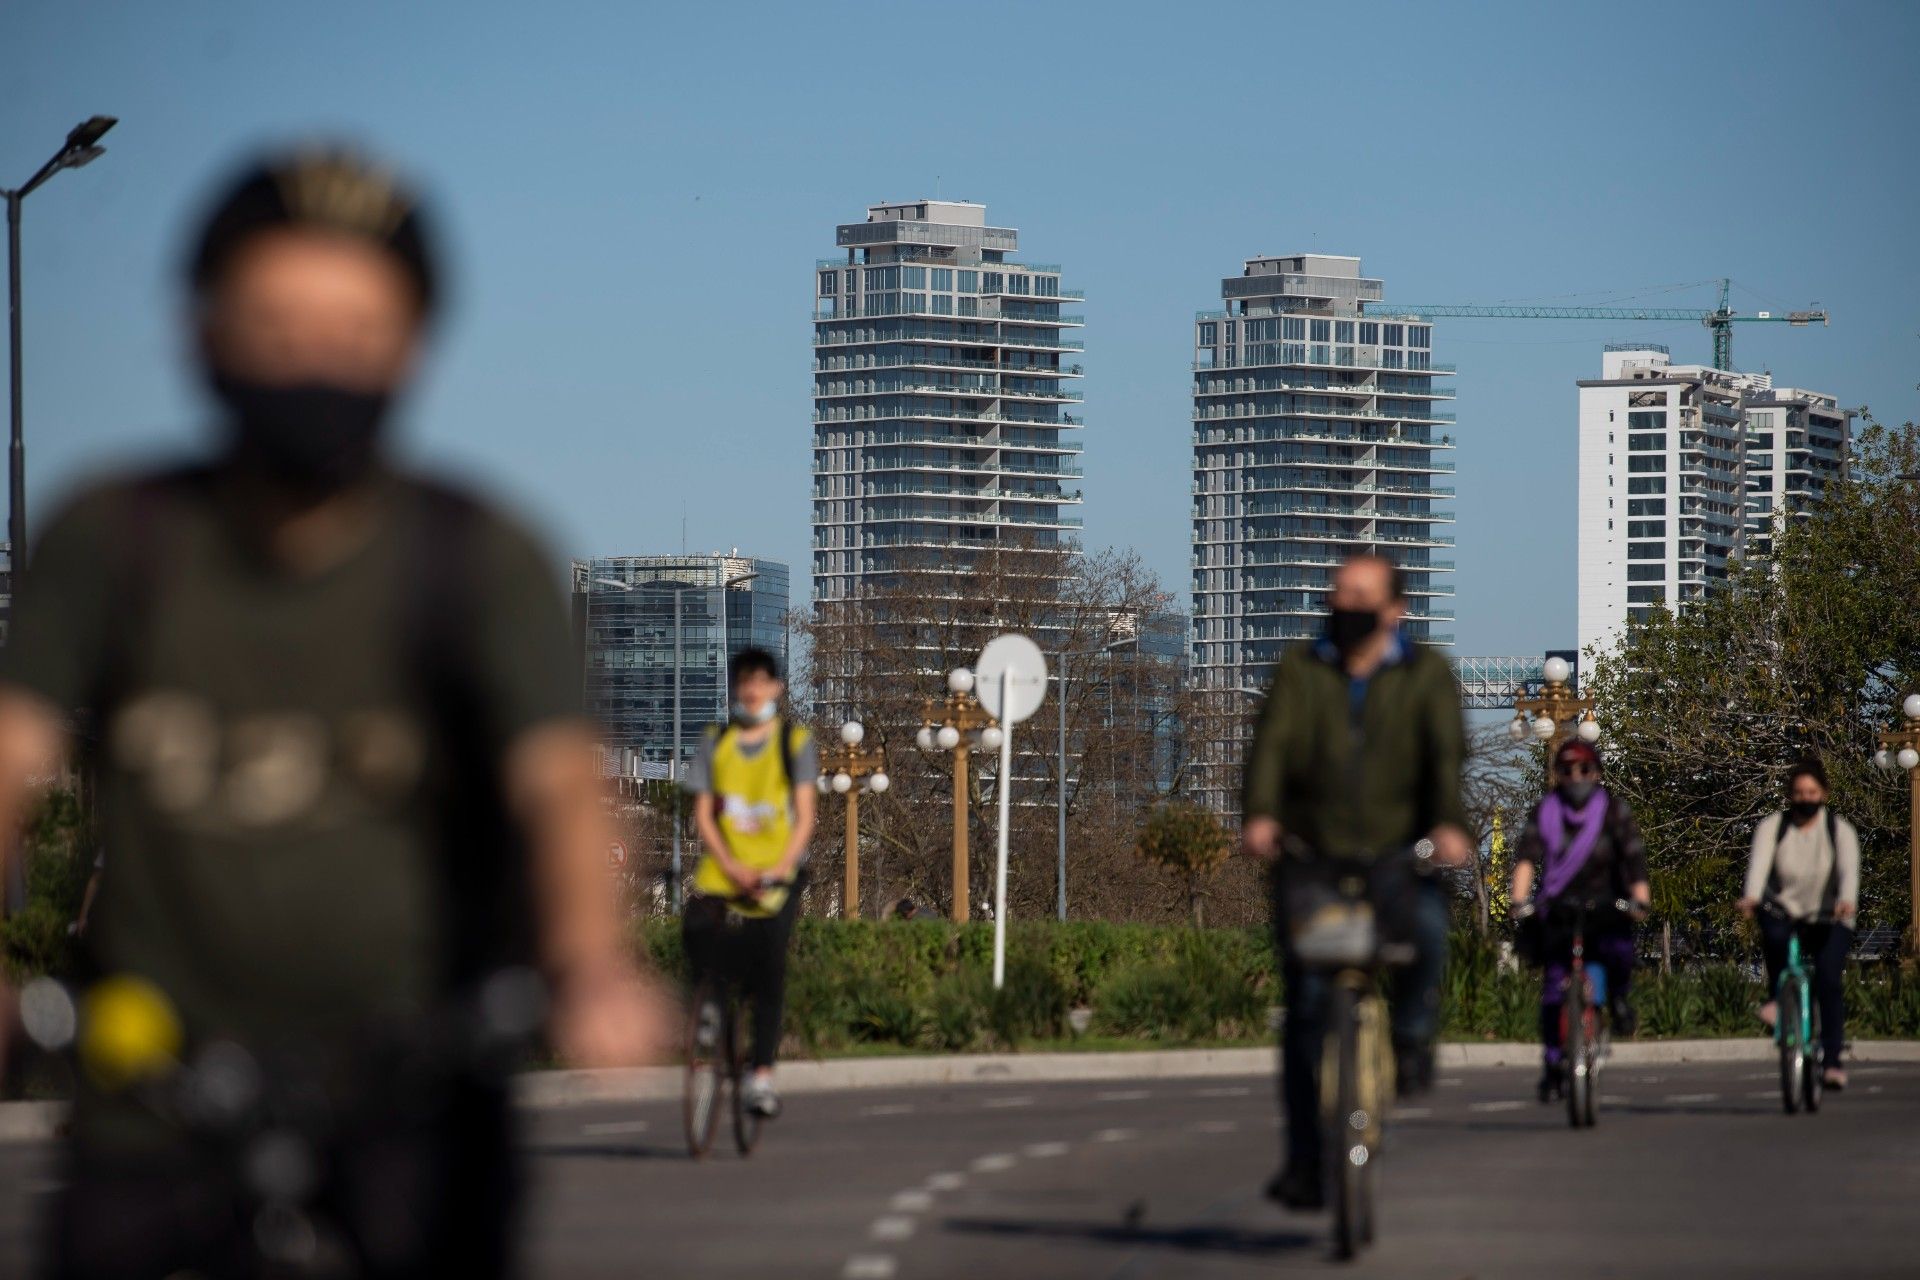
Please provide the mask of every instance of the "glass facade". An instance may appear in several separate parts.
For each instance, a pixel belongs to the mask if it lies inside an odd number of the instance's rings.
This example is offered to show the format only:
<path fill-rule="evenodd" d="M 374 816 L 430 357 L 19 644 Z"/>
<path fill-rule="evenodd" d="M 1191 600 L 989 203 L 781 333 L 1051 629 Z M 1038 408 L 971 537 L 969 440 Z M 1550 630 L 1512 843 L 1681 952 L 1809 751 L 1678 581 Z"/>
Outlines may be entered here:
<path fill-rule="evenodd" d="M 676 661 L 676 597 L 679 602 L 678 630 L 681 761 L 692 753 L 706 727 L 726 719 L 726 667 L 729 656 L 751 646 L 774 652 L 786 670 L 788 651 L 789 570 L 786 564 L 728 554 L 679 556 L 612 557 L 573 562 L 574 609 L 581 642 L 586 704 L 613 754 L 629 753 L 661 775 L 672 754 Z"/>
<path fill-rule="evenodd" d="M 1303 255 L 1247 260 L 1242 275 L 1222 280 L 1223 310 L 1197 316 L 1193 367 L 1192 674 L 1201 697 L 1198 783 L 1203 801 L 1223 812 L 1235 810 L 1251 700 L 1242 690 L 1263 688 L 1285 647 L 1319 633 L 1334 568 L 1359 551 L 1383 554 L 1405 570 L 1411 600 L 1404 631 L 1427 644 L 1451 646 L 1452 512 L 1439 505 L 1452 498 L 1453 414 L 1439 408 L 1454 392 L 1435 380 L 1454 371 L 1431 360 L 1432 327 L 1418 317 L 1382 315 L 1383 281 L 1362 277 L 1358 258 Z"/>
<path fill-rule="evenodd" d="M 1065 546 L 1082 524 L 1077 405 L 1081 319 L 1061 307 L 1080 296 L 1061 288 L 1059 267 L 1011 262 L 1017 231 L 986 226 L 984 205 L 922 201 L 871 207 L 866 222 L 840 226 L 837 237 L 847 256 L 816 263 L 814 314 L 813 594 L 816 601 L 859 600 L 904 564 L 966 570 L 952 552 L 1018 538 L 1024 546 Z"/>

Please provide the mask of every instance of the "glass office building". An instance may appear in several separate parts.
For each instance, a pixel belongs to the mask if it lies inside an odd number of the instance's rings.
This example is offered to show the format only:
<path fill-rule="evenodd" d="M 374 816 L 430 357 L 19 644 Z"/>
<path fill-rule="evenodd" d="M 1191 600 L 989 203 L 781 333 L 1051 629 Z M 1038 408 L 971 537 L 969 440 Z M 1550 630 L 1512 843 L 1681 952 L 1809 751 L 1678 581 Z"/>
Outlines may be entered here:
<path fill-rule="evenodd" d="M 1391 315 L 1382 280 L 1362 277 L 1360 258 L 1311 254 L 1248 259 L 1240 275 L 1222 280 L 1224 309 L 1200 313 L 1195 321 L 1193 377 L 1192 674 L 1202 698 L 1199 787 L 1206 802 L 1224 812 L 1235 811 L 1251 690 L 1262 690 L 1285 647 L 1321 633 L 1333 571 L 1342 560 L 1361 551 L 1382 554 L 1405 570 L 1411 604 L 1403 631 L 1426 644 L 1451 646 L 1452 512 L 1439 505 L 1452 497 L 1453 414 L 1438 409 L 1454 392 L 1436 380 L 1454 369 L 1432 362 L 1432 326 L 1419 318 Z"/>
<path fill-rule="evenodd" d="M 609 557 L 573 562 L 573 603 L 584 671 L 586 708 L 602 729 L 609 752 L 607 771 L 664 777 L 673 752 L 677 630 L 681 763 L 693 753 L 706 727 L 727 719 L 726 669 L 730 656 L 750 646 L 774 652 L 786 671 L 789 570 L 785 564 L 733 554 Z"/>

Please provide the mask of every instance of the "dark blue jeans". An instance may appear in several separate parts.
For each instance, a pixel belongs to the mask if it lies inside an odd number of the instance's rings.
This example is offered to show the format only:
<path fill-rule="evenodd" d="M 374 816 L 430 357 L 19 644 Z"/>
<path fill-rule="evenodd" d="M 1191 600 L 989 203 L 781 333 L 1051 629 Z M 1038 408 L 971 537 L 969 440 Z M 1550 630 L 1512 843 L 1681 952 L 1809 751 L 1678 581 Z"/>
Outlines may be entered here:
<path fill-rule="evenodd" d="M 1285 1010 L 1282 1023 L 1280 1093 L 1286 1121 L 1284 1154 L 1289 1165 L 1318 1169 L 1322 1156 L 1319 1110 L 1319 1070 L 1322 1056 L 1329 985 L 1326 974 L 1303 967 L 1290 956 L 1285 942 L 1288 930 L 1282 893 L 1275 891 L 1275 933 L 1283 974 Z M 1448 908 L 1441 885 L 1423 879 L 1409 886 L 1403 927 L 1416 952 L 1414 963 L 1393 971 L 1390 982 L 1391 1029 L 1396 1050 L 1429 1046 L 1439 1030 L 1439 997 L 1447 953 Z"/>

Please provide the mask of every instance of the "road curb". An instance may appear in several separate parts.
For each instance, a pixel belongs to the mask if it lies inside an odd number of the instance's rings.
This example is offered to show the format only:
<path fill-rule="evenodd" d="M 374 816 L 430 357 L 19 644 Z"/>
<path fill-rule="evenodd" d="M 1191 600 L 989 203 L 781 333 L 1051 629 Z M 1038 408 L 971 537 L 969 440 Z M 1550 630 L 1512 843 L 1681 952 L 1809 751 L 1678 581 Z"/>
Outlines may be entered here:
<path fill-rule="evenodd" d="M 893 1057 L 787 1062 L 779 1068 L 780 1089 L 786 1095 L 894 1088 L 1272 1076 L 1277 1069 L 1277 1050 L 1264 1047 L 1093 1053 L 991 1054 Z M 523 1108 L 544 1109 L 593 1104 L 668 1100 L 680 1096 L 683 1072 L 675 1066 L 601 1071 L 559 1070 L 527 1073 L 516 1081 L 516 1099 Z M 1628 1042 L 1613 1046 L 1613 1062 L 1617 1067 L 1772 1061 L 1776 1050 L 1767 1038 Z M 1444 1069 L 1473 1069 L 1537 1065 L 1540 1056 L 1537 1044 L 1501 1042 L 1440 1044 L 1437 1063 Z M 0 1143 L 42 1141 L 58 1135 L 66 1119 L 66 1105 L 58 1102 L 0 1103 Z M 1864 1063 L 1920 1063 L 1920 1041 L 1862 1041 L 1852 1045 L 1852 1060 Z"/>

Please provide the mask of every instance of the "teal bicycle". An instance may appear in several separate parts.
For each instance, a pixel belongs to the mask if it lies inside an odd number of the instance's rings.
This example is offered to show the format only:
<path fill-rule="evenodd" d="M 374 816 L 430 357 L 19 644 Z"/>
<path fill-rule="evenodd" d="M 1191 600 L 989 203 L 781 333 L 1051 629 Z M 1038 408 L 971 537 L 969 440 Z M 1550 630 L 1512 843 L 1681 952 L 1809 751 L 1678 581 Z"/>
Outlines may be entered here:
<path fill-rule="evenodd" d="M 1819 1016 L 1812 989 L 1812 975 L 1805 961 L 1800 935 L 1802 927 L 1828 922 L 1825 916 L 1795 921 L 1778 901 L 1770 897 L 1762 901 L 1760 910 L 1791 925 L 1787 955 L 1775 992 L 1777 1012 L 1773 1032 L 1779 1054 L 1780 1083 L 1784 1108 L 1789 1116 L 1803 1109 L 1810 1114 L 1818 1111 L 1824 1086 L 1819 1056 Z"/>

